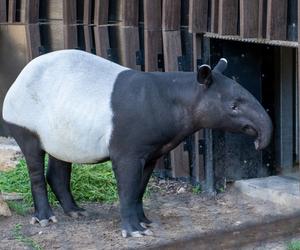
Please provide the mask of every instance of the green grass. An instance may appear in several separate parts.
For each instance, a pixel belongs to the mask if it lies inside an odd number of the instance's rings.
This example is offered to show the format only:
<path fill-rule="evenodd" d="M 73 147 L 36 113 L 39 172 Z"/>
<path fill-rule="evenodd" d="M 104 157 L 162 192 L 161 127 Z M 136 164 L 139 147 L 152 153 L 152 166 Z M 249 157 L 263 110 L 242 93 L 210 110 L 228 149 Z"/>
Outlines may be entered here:
<path fill-rule="evenodd" d="M 43 248 L 36 242 L 29 237 L 24 235 L 22 232 L 22 226 L 20 224 L 16 224 L 14 229 L 13 230 L 13 235 L 16 240 L 23 243 L 28 247 L 31 249 L 38 250 L 42 250 Z"/>
<path fill-rule="evenodd" d="M 29 204 L 28 204 L 23 201 L 7 201 L 7 203 L 10 209 L 18 214 L 23 216 L 27 214 L 29 212 L 30 208 Z"/>
<path fill-rule="evenodd" d="M 300 250 L 300 241 L 293 241 L 288 244 L 288 248 L 286 249 L 291 250 Z"/>
<path fill-rule="evenodd" d="M 72 192 L 76 201 L 81 202 L 91 201 L 98 202 L 105 202 L 112 203 L 118 199 L 116 185 L 116 183 L 110 161 L 105 163 L 92 165 L 85 165 L 73 164 L 71 182 Z M 21 159 L 16 168 L 7 172 L 0 172 L 0 192 L 16 192 L 22 194 L 26 206 L 32 206 L 32 199 L 30 187 L 30 183 L 25 160 Z M 57 205 L 58 203 L 54 195 L 48 185 L 48 193 L 50 204 Z M 22 213 L 23 207 L 19 204 L 10 203 L 10 206 Z"/>
<path fill-rule="evenodd" d="M 200 194 L 202 191 L 201 186 L 202 185 L 198 184 L 194 186 L 193 185 L 192 192 L 192 193 L 196 194 Z"/>

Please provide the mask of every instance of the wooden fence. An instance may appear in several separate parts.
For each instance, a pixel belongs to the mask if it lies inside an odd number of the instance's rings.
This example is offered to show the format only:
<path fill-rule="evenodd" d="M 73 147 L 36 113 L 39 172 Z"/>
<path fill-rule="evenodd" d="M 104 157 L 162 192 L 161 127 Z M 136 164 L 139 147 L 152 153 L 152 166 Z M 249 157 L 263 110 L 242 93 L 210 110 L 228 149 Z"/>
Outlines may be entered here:
<path fill-rule="evenodd" d="M 149 71 L 195 71 L 200 63 L 209 63 L 203 61 L 203 37 L 209 37 L 292 46 L 297 47 L 297 12 L 297 0 L 170 0 L 42 0 L 0 0 L 0 25 L 24 25 L 27 44 L 27 62 L 40 54 L 59 49 L 68 48 L 75 48 L 85 50 L 134 69 Z M 203 131 L 200 131 L 172 151 L 169 156 L 161 160 L 159 165 L 161 169 L 166 169 L 172 177 L 192 177 L 197 181 L 205 180 Z M 192 147 L 194 153 L 190 152 Z"/>

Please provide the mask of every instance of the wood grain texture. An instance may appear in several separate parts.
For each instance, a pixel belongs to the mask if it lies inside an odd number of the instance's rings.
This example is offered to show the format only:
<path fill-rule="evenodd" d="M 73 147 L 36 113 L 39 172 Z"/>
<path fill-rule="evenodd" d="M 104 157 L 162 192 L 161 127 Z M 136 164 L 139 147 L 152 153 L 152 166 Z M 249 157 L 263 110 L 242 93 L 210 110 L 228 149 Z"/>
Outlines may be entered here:
<path fill-rule="evenodd" d="M 138 25 L 138 21 L 139 5 L 139 1 L 137 0 L 121 0 L 120 5 L 121 3 L 121 15 L 122 25 L 125 26 L 133 26 L 137 27 Z"/>
<path fill-rule="evenodd" d="M 83 15 L 83 23 L 84 25 L 88 25 L 91 24 L 92 20 L 92 0 L 84 0 Z"/>
<path fill-rule="evenodd" d="M 28 23 L 38 23 L 39 21 L 39 8 L 40 0 L 26 0 L 25 13 L 25 22 Z"/>
<path fill-rule="evenodd" d="M 69 49 L 78 48 L 77 28 L 77 25 L 64 25 L 63 29 L 64 39 L 64 47 L 65 49 Z"/>
<path fill-rule="evenodd" d="M 11 23 L 15 22 L 16 20 L 16 0 L 9 0 L 8 3 L 8 22 Z"/>
<path fill-rule="evenodd" d="M 170 152 L 170 157 L 172 172 L 172 176 L 173 178 L 180 177 L 189 177 L 190 175 L 189 160 L 189 156 L 187 151 L 184 151 L 184 144 L 182 143 L 179 145 L 174 149 Z"/>
<path fill-rule="evenodd" d="M 238 0 L 219 0 L 219 8 L 218 33 L 221 35 L 237 35 L 238 27 Z"/>
<path fill-rule="evenodd" d="M 6 0 L 0 0 L 0 23 L 4 23 L 7 22 L 7 7 Z"/>
<path fill-rule="evenodd" d="M 108 58 L 108 56 L 107 52 L 110 47 L 109 40 L 108 26 L 107 25 L 104 25 L 100 26 L 95 26 L 94 29 L 95 42 L 96 54 L 99 56 L 106 58 Z"/>
<path fill-rule="evenodd" d="M 94 24 L 96 25 L 100 25 L 107 24 L 108 22 L 108 18 L 109 4 L 109 0 L 95 0 L 94 17 Z"/>
<path fill-rule="evenodd" d="M 194 33 L 202 33 L 207 32 L 208 18 L 208 0 L 190 0 L 189 5 L 189 32 Z"/>
<path fill-rule="evenodd" d="M 287 1 L 277 0 L 268 0 L 267 22 L 266 37 L 267 39 L 274 40 L 286 40 L 287 36 Z"/>
<path fill-rule="evenodd" d="M 240 35 L 244 38 L 254 38 L 258 37 L 258 29 L 259 23 L 258 25 L 259 19 L 259 0 L 240 0 Z"/>
<path fill-rule="evenodd" d="M 178 30 L 180 29 L 180 25 L 181 19 L 180 20 L 181 12 L 181 1 L 179 0 L 163 0 L 162 15 L 162 29 L 166 31 L 171 31 Z"/>
<path fill-rule="evenodd" d="M 151 72 L 152 71 L 158 71 L 162 70 L 158 67 L 158 57 L 160 53 L 162 56 L 162 46 L 163 48 L 162 39 L 162 35 L 161 31 L 144 30 L 144 39 L 145 63 L 145 71 Z"/>
<path fill-rule="evenodd" d="M 121 64 L 127 67 L 134 69 L 140 70 L 140 66 L 136 64 L 136 52 L 140 50 L 139 41 L 139 32 L 138 27 L 131 27 L 121 26 L 120 29 L 120 37 L 119 41 L 120 55 L 120 60 Z"/>
<path fill-rule="evenodd" d="M 219 9 L 219 0 L 211 0 L 211 19 L 210 28 L 210 32 L 214 33 L 218 33 L 218 25 Z"/>
<path fill-rule="evenodd" d="M 40 33 L 39 24 L 28 24 L 24 27 L 26 27 L 26 36 L 27 44 L 28 56 L 28 60 L 31 60 L 40 55 L 39 49 L 40 49 L 41 44 Z"/>
<path fill-rule="evenodd" d="M 93 38 L 92 27 L 88 25 L 84 25 L 83 27 L 84 35 L 85 47 L 85 51 L 92 53 L 90 52 L 92 52 L 93 44 Z"/>
<path fill-rule="evenodd" d="M 178 71 L 178 57 L 183 55 L 182 54 L 181 41 L 181 36 L 180 31 L 163 31 L 163 45 L 164 59 L 165 71 Z"/>
<path fill-rule="evenodd" d="M 267 0 L 259 0 L 259 7 L 258 14 L 259 12 L 258 23 L 258 38 L 265 38 L 266 36 L 266 28 L 267 12 L 266 7 L 267 9 Z"/>
<path fill-rule="evenodd" d="M 77 20 L 77 15 L 76 11 L 77 11 L 76 5 L 76 1 L 64 0 L 63 1 L 63 23 L 66 25 L 72 25 L 76 24 Z"/>
<path fill-rule="evenodd" d="M 162 24 L 162 13 L 161 15 L 162 9 L 162 0 L 144 0 L 144 29 L 147 30 L 154 31 L 161 30 Z"/>

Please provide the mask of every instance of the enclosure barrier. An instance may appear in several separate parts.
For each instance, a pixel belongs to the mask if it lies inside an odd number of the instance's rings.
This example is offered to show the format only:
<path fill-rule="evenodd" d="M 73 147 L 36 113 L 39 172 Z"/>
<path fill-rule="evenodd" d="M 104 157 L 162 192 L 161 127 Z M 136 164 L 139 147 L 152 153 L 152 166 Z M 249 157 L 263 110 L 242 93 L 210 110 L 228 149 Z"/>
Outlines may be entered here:
<path fill-rule="evenodd" d="M 244 41 L 298 47 L 297 36 L 297 10 L 297 1 L 265 0 L 138 0 L 0 0 L 0 40 L 0 56 L 1 64 L 6 63 L 10 67 L 8 57 L 13 56 L 19 63 L 19 67 L 14 67 L 14 71 L 9 73 L 9 77 L 1 77 L 1 105 L 6 91 L 25 63 L 41 54 L 64 48 L 74 48 L 84 50 L 137 70 L 152 71 L 196 71 L 198 66 L 202 63 L 209 63 L 211 57 L 203 51 L 205 41 L 210 37 Z M 169 156 L 160 159 L 158 166 L 162 173 L 174 177 L 190 178 L 197 182 L 204 182 L 207 178 L 207 170 L 204 166 L 207 147 L 203 130 L 190 137 L 171 152 Z M 22 58 L 18 55 L 18 48 L 23 51 Z M 6 74 L 4 66 L 0 75 Z M 7 54 L 8 44 L 11 51 Z M 20 46 L 18 40 L 24 41 Z M 2 134 L 6 132 L 2 129 Z"/>

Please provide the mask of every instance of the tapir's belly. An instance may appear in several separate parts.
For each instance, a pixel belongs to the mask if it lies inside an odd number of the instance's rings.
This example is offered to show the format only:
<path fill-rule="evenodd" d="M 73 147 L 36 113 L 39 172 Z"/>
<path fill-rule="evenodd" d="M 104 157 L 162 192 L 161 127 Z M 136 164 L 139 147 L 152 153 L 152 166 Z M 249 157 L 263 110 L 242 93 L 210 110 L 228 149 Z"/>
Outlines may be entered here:
<path fill-rule="evenodd" d="M 51 53 L 36 59 L 27 65 L 21 73 L 6 95 L 3 107 L 3 117 L 5 121 L 24 127 L 37 134 L 44 150 L 51 155 L 61 160 L 80 163 L 91 163 L 99 161 L 109 156 L 109 142 L 113 128 L 111 102 L 111 96 L 118 73 L 128 69 L 103 59 L 83 52 L 71 50 Z"/>

